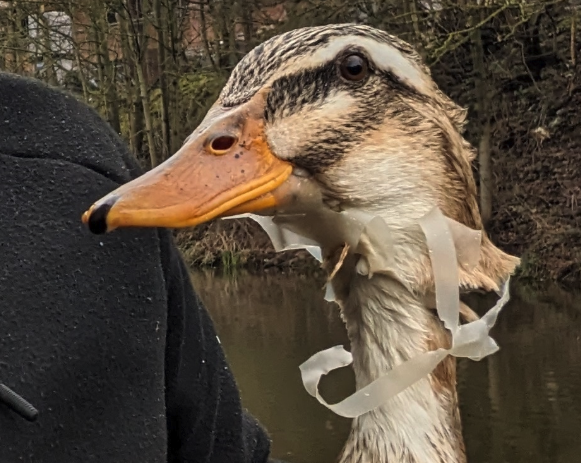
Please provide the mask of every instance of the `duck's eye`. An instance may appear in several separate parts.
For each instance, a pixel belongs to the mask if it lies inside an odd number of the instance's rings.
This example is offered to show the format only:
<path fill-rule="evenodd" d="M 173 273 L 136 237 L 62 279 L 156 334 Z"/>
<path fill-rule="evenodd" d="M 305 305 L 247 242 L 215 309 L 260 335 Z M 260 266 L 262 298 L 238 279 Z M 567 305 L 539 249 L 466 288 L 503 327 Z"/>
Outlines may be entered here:
<path fill-rule="evenodd" d="M 359 81 L 365 78 L 368 74 L 368 67 L 367 63 L 364 58 L 359 55 L 355 54 L 351 54 L 342 59 L 340 63 L 340 72 L 343 78 L 350 81 Z"/>

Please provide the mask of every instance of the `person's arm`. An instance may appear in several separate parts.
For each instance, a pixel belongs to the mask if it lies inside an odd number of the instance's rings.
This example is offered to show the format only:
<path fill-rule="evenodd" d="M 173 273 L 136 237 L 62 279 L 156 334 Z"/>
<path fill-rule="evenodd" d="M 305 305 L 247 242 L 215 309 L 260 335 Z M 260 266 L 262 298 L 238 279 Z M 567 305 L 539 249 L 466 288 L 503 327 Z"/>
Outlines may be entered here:
<path fill-rule="evenodd" d="M 34 190 L 25 183 L 17 186 L 22 192 L 39 191 L 46 180 L 47 186 L 42 198 L 36 195 L 31 207 L 40 207 L 45 215 L 34 215 L 39 246 L 49 242 L 40 257 L 70 265 L 75 286 L 67 294 L 67 303 L 76 305 L 73 320 L 88 299 L 87 306 L 94 310 L 94 301 L 106 300 L 123 308 L 123 304 L 115 301 L 116 291 L 126 296 L 125 285 L 136 291 L 139 286 L 130 273 L 132 265 L 151 266 L 151 272 L 159 272 L 158 250 L 163 266 L 167 307 L 161 307 L 159 313 L 167 313 L 166 343 L 150 350 L 103 341 L 115 364 L 134 366 L 133 352 L 157 352 L 166 359 L 155 358 L 152 363 L 165 370 L 165 398 L 169 463 L 202 462 L 220 463 L 265 462 L 269 451 L 269 440 L 256 421 L 242 410 L 238 390 L 215 334 L 211 320 L 194 293 L 187 270 L 167 230 L 139 232 L 150 236 L 139 241 L 142 249 L 129 242 L 124 246 L 116 239 L 98 252 L 110 260 L 95 260 L 95 251 L 88 247 L 71 258 L 57 246 L 72 247 L 73 237 L 78 246 L 90 246 L 89 230 L 79 230 L 82 211 L 98 198 L 141 173 L 138 164 L 121 139 L 94 111 L 71 95 L 49 87 L 38 81 L 0 72 L 0 119 L 1 123 L 0 154 L 16 160 L 14 170 L 28 175 Z M 110 370 L 100 352 L 91 352 L 98 361 L 84 373 L 99 380 L 90 391 L 102 392 L 106 387 L 129 387 L 139 383 L 106 376 Z M 137 404 L 124 404 L 127 410 L 139 411 L 157 397 L 161 384 L 156 383 Z M 113 293 L 100 294 L 94 271 L 108 273 L 113 268 L 115 275 L 106 275 Z M 76 287 L 75 266 L 83 267 L 82 261 L 92 270 L 84 270 L 91 283 L 83 288 Z M 140 343 L 157 342 L 146 329 L 148 324 L 142 321 L 140 333 L 132 333 L 132 342 Z M 126 311 L 106 321 L 114 327 L 125 326 L 131 330 L 131 314 Z M 127 447 L 162 441 L 163 436 L 144 436 L 141 443 L 126 442 Z M 89 339 L 110 334 L 102 325 L 90 331 Z M 150 371 L 139 380 L 146 382 L 162 372 Z M 123 251 L 120 256 L 111 255 L 108 249 L 113 244 Z M 62 222 L 53 221 L 51 215 L 62 209 Z M 34 237 L 17 231 L 15 235 L 22 241 Z M 147 259 L 135 259 L 139 252 L 148 254 Z M 155 233 L 159 233 L 161 250 L 156 245 Z M 56 174 L 62 183 L 49 183 Z M 155 411 L 159 416 L 164 408 L 162 403 Z M 46 228 L 53 233 L 52 238 L 42 231 Z M 123 425 L 121 421 L 112 424 L 111 429 Z M 83 416 L 84 424 L 101 422 L 88 420 Z M 51 229 L 59 222 L 64 229 Z M 154 422 L 149 430 L 141 429 L 145 434 L 155 428 Z M 116 259 L 128 259 L 116 266 Z M 118 349 L 130 349 L 119 356 Z M 23 213 L 18 224 L 26 223 Z M 30 362 L 30 369 L 37 372 L 34 363 Z M 52 298 L 59 294 L 51 287 Z M 120 396 L 133 390 L 120 390 Z M 147 284 L 158 282 L 152 277 Z M 18 201 L 26 201 L 22 193 Z M 69 414 L 68 420 L 79 418 Z M 166 452 L 156 448 L 160 455 Z M 13 207 L 12 200 L 5 204 Z"/>
<path fill-rule="evenodd" d="M 239 393 L 208 313 L 194 292 L 188 271 L 175 247 L 168 231 L 162 230 L 160 234 L 161 252 L 166 279 L 168 299 L 168 325 L 166 355 L 166 402 L 167 410 L 169 463 L 197 462 L 228 463 L 244 462 L 267 463 L 270 443 L 265 433 L 256 420 L 242 409 Z"/>

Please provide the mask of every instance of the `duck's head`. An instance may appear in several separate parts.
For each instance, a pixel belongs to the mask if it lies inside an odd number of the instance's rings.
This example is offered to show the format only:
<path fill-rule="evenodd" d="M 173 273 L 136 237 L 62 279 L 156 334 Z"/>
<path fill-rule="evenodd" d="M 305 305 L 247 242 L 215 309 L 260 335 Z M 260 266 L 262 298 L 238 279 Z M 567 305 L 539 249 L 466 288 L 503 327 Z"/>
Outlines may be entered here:
<path fill-rule="evenodd" d="M 475 229 L 482 228 L 471 165 L 474 152 L 461 135 L 466 113 L 440 91 L 418 56 L 410 46 L 383 31 L 360 25 L 333 25 L 295 30 L 275 37 L 257 47 L 240 61 L 218 99 L 203 121 L 177 153 L 161 165 L 96 202 L 83 218 L 94 232 L 104 232 L 119 227 L 183 227 L 196 225 L 217 217 L 249 212 L 267 211 L 300 196 L 300 189 L 307 186 L 320 190 L 326 204 L 335 210 L 359 208 L 378 214 L 392 227 L 406 227 L 437 205 L 449 217 Z"/>
<path fill-rule="evenodd" d="M 480 227 L 474 183 L 470 166 L 472 152 L 460 135 L 465 112 L 439 91 L 419 57 L 407 44 L 382 31 L 359 25 L 334 25 L 295 30 L 275 37 L 251 51 L 236 67 L 217 101 L 201 124 L 177 153 L 163 164 L 98 201 L 83 217 L 95 233 L 130 226 L 181 227 L 195 225 L 219 216 L 268 208 L 286 199 L 271 193 L 297 176 L 307 176 L 320 188 L 327 203 L 333 208 L 356 207 L 379 213 L 390 225 L 400 226 L 418 218 L 436 204 L 449 216 L 474 228 Z"/>

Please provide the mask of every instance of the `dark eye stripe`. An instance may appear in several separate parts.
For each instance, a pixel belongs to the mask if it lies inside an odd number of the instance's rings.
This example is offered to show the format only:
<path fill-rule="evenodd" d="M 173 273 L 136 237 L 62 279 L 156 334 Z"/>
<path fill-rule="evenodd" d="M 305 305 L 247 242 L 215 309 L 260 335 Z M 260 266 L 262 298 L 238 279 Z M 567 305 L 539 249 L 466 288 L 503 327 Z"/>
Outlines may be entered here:
<path fill-rule="evenodd" d="M 295 74 L 282 77 L 273 82 L 271 89 L 267 98 L 265 115 L 267 122 L 279 117 L 284 117 L 290 115 L 299 111 L 307 105 L 314 105 L 325 100 L 329 95 L 332 89 L 337 87 L 339 83 L 336 74 L 336 69 L 333 63 L 330 63 L 325 66 Z"/>
<path fill-rule="evenodd" d="M 390 87 L 403 92 L 408 95 L 413 96 L 424 98 L 425 96 L 424 94 L 418 91 L 415 87 L 408 84 L 404 81 L 400 79 L 397 75 L 391 72 L 382 70 L 378 70 L 377 73 L 383 80 L 389 83 Z"/>

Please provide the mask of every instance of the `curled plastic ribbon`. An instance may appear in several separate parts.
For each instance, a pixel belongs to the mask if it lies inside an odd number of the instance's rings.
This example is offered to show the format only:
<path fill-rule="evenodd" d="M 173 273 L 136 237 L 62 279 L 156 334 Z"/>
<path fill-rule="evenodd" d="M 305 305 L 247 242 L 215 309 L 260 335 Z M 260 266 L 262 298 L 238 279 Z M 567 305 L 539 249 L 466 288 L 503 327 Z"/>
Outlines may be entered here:
<path fill-rule="evenodd" d="M 439 209 L 435 208 L 419 220 L 426 239 L 435 282 L 436 308 L 439 317 L 452 335 L 452 346 L 448 349 L 439 349 L 423 353 L 398 365 L 386 374 L 336 404 L 328 404 L 318 392 L 318 385 L 321 377 L 336 369 L 352 364 L 352 355 L 341 346 L 336 346 L 315 354 L 299 367 L 305 389 L 323 405 L 342 417 L 354 418 L 380 407 L 393 397 L 431 373 L 444 358 L 449 355 L 479 360 L 496 352 L 499 345 L 488 335 L 500 311 L 509 299 L 509 279 L 505 281 L 499 291 L 500 299 L 482 318 L 463 325 L 459 324 L 460 305 L 458 263 L 467 269 L 474 268 L 479 261 L 481 233 L 445 217 Z M 317 242 L 307 236 L 285 229 L 284 221 L 277 223 L 271 218 L 248 214 L 243 216 L 253 218 L 265 229 L 277 251 L 305 248 L 320 261 L 321 252 Z M 362 235 L 369 239 L 377 236 L 380 231 L 388 232 L 387 226 L 381 219 L 359 212 L 349 217 L 351 225 L 357 223 L 356 227 L 351 226 L 351 242 L 355 232 L 358 237 L 355 244 L 348 243 L 356 248 Z M 389 265 L 388 252 L 373 257 L 370 271 Z M 332 287 L 328 285 L 325 299 L 333 300 Z M 383 233 L 384 240 L 390 239 Z M 334 213 L 339 216 L 344 214 Z"/>

